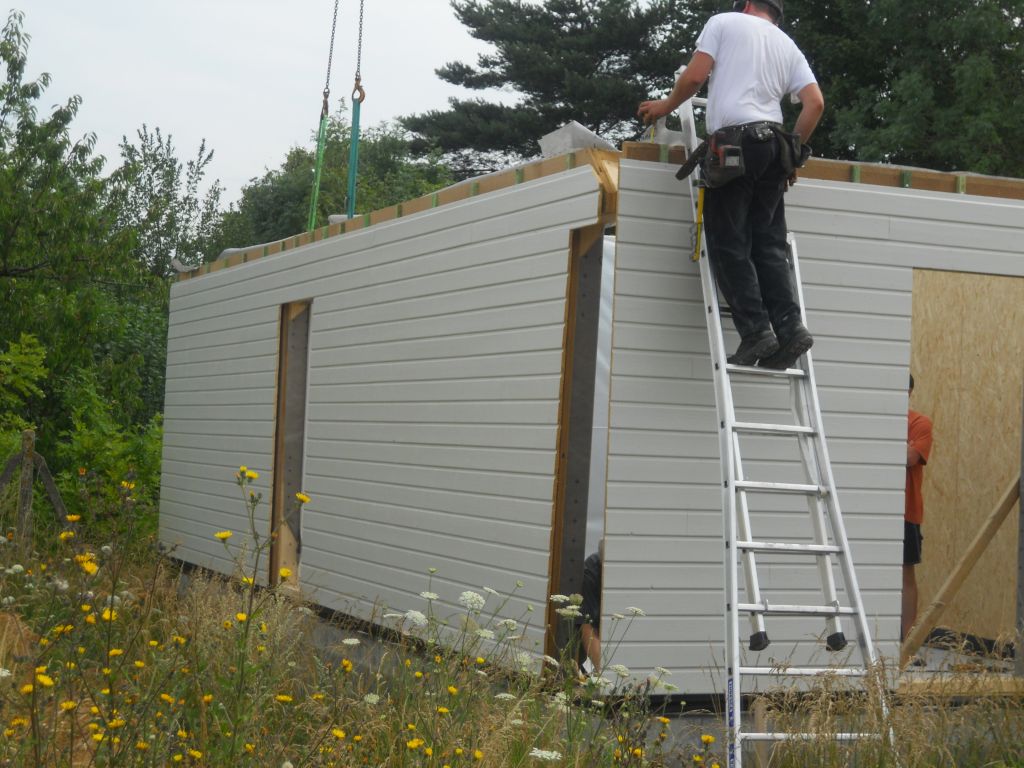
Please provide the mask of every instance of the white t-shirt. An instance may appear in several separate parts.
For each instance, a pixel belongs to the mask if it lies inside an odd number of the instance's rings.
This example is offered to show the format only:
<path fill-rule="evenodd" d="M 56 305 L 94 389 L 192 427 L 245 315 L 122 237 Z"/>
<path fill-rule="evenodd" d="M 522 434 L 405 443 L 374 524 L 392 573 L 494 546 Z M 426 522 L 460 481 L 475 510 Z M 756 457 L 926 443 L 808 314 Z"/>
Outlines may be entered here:
<path fill-rule="evenodd" d="M 707 130 L 709 134 L 723 127 L 759 121 L 782 122 L 781 99 L 787 94 L 795 94 L 816 80 L 803 54 L 789 36 L 768 20 L 749 14 L 729 12 L 713 16 L 707 23 L 697 41 L 696 48 L 715 59 L 710 78 L 707 117 Z"/>

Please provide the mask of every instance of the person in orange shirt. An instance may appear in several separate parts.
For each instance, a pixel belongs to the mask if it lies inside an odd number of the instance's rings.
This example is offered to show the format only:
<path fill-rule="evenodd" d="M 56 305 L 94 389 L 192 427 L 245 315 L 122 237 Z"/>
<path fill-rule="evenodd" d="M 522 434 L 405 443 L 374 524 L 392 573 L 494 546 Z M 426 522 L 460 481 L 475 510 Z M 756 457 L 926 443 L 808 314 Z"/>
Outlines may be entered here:
<path fill-rule="evenodd" d="M 923 501 L 922 492 L 923 470 L 928 460 L 932 446 L 932 422 L 928 417 L 908 408 L 908 437 L 907 442 L 903 574 L 901 637 L 906 638 L 915 622 L 917 615 L 918 593 L 915 570 L 915 566 L 921 562 L 922 541 L 921 526 L 923 519 Z M 911 374 L 909 381 L 909 394 L 913 394 L 914 380 Z"/>

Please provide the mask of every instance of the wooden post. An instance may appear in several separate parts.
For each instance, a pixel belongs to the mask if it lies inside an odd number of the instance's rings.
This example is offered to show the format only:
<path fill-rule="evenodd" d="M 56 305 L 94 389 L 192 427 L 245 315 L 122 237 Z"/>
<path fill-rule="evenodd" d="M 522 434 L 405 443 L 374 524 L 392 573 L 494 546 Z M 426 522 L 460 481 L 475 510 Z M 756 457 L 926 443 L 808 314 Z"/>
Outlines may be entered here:
<path fill-rule="evenodd" d="M 901 650 L 900 667 L 903 668 L 920 647 L 940 618 L 948 604 L 962 585 L 997 531 L 1019 498 L 1021 489 L 1021 479 L 1018 475 L 1007 489 L 998 505 L 992 512 L 921 617 L 904 641 Z"/>
<path fill-rule="evenodd" d="M 33 483 L 35 433 L 31 430 L 25 430 L 22 434 L 21 467 L 18 509 L 17 534 L 19 545 L 23 546 L 31 543 L 32 521 Z"/>
<path fill-rule="evenodd" d="M 761 733 L 770 731 L 767 713 L 768 709 L 766 701 L 763 697 L 757 696 L 751 706 L 754 730 Z M 770 768 L 772 752 L 772 748 L 768 742 L 760 741 L 754 741 L 754 750 L 758 768 Z"/>
<path fill-rule="evenodd" d="M 1015 676 L 1024 677 L 1024 501 L 1019 505 L 1018 520 L 1018 557 L 1017 590 L 1016 631 L 1015 644 Z M 1022 420 L 1021 475 L 1019 479 L 1018 498 L 1024 500 L 1024 418 Z"/>

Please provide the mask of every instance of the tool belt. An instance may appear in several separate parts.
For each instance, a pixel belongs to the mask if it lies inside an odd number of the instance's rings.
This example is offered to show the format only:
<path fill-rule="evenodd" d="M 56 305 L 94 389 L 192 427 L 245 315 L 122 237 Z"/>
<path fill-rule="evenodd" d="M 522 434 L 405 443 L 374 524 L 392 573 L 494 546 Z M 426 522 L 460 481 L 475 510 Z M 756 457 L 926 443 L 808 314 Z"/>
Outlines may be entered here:
<path fill-rule="evenodd" d="M 798 134 L 786 132 L 780 124 L 767 121 L 725 127 L 715 132 L 697 147 L 676 173 L 676 178 L 682 180 L 689 176 L 699 163 L 702 172 L 701 177 L 708 188 L 720 187 L 743 175 L 745 171 L 742 147 L 745 140 L 749 142 L 764 142 L 776 138 L 779 146 L 779 162 L 788 177 L 805 164 L 811 153 L 811 147 L 802 143 Z"/>

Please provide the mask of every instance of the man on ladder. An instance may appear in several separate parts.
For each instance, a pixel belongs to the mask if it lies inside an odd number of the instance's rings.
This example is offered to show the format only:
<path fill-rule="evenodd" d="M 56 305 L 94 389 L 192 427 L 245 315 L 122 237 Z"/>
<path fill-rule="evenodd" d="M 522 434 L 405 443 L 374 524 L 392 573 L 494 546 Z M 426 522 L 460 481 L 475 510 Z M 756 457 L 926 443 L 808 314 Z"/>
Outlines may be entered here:
<path fill-rule="evenodd" d="M 813 338 L 803 324 L 788 263 L 783 195 L 809 151 L 804 146 L 816 127 L 824 108 L 824 97 L 802 52 L 778 26 L 783 16 L 783 0 L 741 0 L 732 6 L 735 12 L 713 15 L 698 38 L 694 55 L 666 99 L 641 102 L 638 114 L 648 123 L 669 114 L 698 92 L 710 75 L 706 125 L 709 138 L 706 143 L 704 215 L 709 254 L 719 288 L 728 303 L 742 343 L 728 360 L 731 364 L 787 369 L 813 345 Z M 795 94 L 803 105 L 793 135 L 783 132 L 780 100 L 787 94 Z"/>

